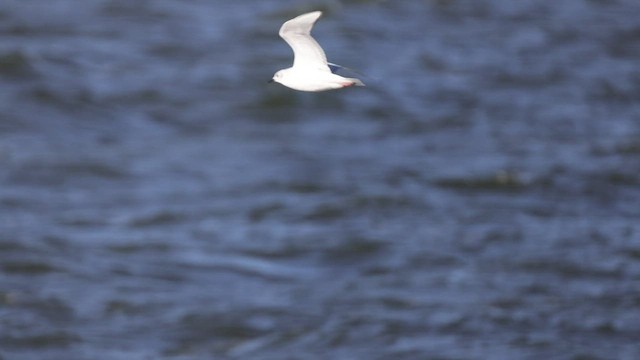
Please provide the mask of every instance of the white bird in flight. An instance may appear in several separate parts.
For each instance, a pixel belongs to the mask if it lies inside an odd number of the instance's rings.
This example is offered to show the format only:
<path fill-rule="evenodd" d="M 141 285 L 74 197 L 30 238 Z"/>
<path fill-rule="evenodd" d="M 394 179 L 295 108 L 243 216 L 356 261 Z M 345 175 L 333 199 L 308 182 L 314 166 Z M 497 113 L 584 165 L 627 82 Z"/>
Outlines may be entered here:
<path fill-rule="evenodd" d="M 353 86 L 365 86 L 359 79 L 343 77 L 334 73 L 341 66 L 327 62 L 326 54 L 321 47 L 310 34 L 312 27 L 321 15 L 321 11 L 308 12 L 285 22 L 280 29 L 279 34 L 289 45 L 293 49 L 294 55 L 293 67 L 277 71 L 269 82 L 276 82 L 293 89 L 301 91 L 315 92 L 336 89 Z"/>

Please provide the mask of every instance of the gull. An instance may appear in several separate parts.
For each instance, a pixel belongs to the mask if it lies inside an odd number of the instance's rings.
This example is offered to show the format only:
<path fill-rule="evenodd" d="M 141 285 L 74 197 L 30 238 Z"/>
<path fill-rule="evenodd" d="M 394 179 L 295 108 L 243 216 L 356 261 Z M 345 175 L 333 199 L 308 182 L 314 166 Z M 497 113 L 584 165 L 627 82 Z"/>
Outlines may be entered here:
<path fill-rule="evenodd" d="M 295 90 L 313 92 L 317 92 L 354 86 L 365 86 L 359 79 L 343 77 L 334 73 L 342 66 L 327 62 L 326 55 L 322 48 L 310 34 L 312 27 L 321 15 L 322 11 L 312 11 L 298 16 L 285 22 L 279 30 L 279 36 L 283 38 L 293 50 L 294 54 L 293 66 L 288 68 L 277 71 L 269 82 L 276 82 Z"/>

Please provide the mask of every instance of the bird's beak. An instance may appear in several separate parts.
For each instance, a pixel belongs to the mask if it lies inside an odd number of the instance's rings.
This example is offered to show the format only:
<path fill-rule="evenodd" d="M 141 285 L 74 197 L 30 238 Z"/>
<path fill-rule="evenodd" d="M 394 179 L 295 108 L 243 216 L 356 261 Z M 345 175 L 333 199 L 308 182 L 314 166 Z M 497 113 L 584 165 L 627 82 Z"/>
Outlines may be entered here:
<path fill-rule="evenodd" d="M 274 81 L 273 77 L 272 79 L 268 80 L 267 84 L 268 83 L 273 83 Z"/>

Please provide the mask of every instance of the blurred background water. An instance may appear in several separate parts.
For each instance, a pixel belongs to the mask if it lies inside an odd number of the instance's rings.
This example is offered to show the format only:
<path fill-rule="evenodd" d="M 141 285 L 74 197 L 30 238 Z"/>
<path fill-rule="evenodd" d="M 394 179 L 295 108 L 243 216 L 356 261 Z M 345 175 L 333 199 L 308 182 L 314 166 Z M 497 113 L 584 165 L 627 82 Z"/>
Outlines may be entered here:
<path fill-rule="evenodd" d="M 633 0 L 521 0 L 326 1 L 118 0 L 3 0 L 0 4 L 0 359 L 640 359 L 640 2 Z M 290 66 L 292 52 L 276 34 L 281 24 L 293 16 L 316 9 L 326 12 L 313 31 L 332 61 L 365 72 L 368 87 L 316 94 L 299 93 L 266 82 L 276 70 Z"/>

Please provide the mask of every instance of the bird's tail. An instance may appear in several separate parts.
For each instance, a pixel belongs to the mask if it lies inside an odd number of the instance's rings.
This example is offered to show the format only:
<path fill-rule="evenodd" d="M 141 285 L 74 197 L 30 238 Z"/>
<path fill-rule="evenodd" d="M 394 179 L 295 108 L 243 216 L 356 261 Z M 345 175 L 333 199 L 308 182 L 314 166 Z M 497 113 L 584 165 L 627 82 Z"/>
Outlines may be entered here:
<path fill-rule="evenodd" d="M 346 78 L 350 81 L 354 82 L 354 85 L 357 86 L 366 86 L 362 81 L 356 78 Z"/>
<path fill-rule="evenodd" d="M 332 73 L 336 74 L 339 70 L 343 69 L 354 74 L 358 76 L 365 76 L 360 73 L 354 70 L 344 66 L 332 63 L 328 63 L 328 65 Z M 362 81 L 356 78 L 345 78 L 348 79 L 346 80 L 353 81 L 355 86 L 366 86 Z"/>

